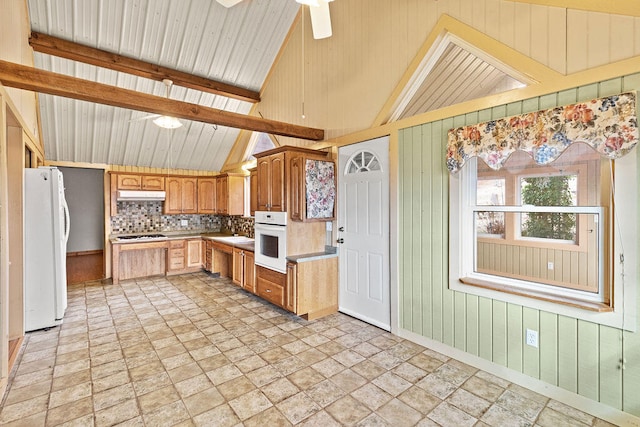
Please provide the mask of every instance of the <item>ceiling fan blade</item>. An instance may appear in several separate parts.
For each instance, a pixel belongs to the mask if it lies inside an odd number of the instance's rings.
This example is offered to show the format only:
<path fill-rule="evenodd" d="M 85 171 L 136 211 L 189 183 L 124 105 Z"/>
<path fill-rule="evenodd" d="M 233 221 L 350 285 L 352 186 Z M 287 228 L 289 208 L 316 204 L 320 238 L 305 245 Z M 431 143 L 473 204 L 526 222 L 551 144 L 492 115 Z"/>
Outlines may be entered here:
<path fill-rule="evenodd" d="M 327 0 L 318 0 L 318 6 L 309 6 L 313 35 L 314 39 L 328 38 L 332 35 L 332 31 L 330 14 L 328 2 Z"/>
<path fill-rule="evenodd" d="M 158 114 L 153 114 L 149 115 L 141 116 L 141 117 L 129 120 L 129 122 L 135 122 L 142 121 L 154 118 L 160 117 L 160 115 Z"/>
<path fill-rule="evenodd" d="M 243 0 L 217 0 L 218 3 L 228 8 L 235 6 L 237 4 Z"/>

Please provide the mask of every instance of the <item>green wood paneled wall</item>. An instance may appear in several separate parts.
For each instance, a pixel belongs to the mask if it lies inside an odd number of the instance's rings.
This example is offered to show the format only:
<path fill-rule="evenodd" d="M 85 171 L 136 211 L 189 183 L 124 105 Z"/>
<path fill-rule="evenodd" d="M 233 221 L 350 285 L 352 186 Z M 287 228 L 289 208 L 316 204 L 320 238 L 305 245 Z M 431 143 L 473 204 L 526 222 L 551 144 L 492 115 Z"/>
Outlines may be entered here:
<path fill-rule="evenodd" d="M 452 291 L 448 287 L 448 173 L 445 162 L 447 132 L 450 128 L 591 99 L 631 90 L 640 90 L 640 73 L 559 92 L 400 130 L 399 141 L 399 164 L 400 242 L 399 246 L 400 292 L 400 327 L 594 400 L 640 417 L 640 333 L 633 333 L 518 305 Z M 527 328 L 539 330 L 539 349 L 525 345 L 525 332 Z M 640 148 L 631 153 L 640 161 Z"/>

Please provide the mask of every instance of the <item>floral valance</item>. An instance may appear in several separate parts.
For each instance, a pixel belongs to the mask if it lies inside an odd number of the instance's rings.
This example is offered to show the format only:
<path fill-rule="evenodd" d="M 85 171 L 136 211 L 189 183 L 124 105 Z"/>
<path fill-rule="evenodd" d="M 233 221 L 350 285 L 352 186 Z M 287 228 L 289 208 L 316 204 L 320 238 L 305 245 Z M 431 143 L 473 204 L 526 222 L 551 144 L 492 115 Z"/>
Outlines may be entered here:
<path fill-rule="evenodd" d="M 488 166 L 496 170 L 500 169 L 512 153 L 517 150 L 528 152 L 538 164 L 547 164 L 558 158 L 569 145 L 576 142 L 585 142 L 604 156 L 614 159 L 622 156 L 629 152 L 638 142 L 638 131 L 636 111 L 636 95 L 634 91 L 622 94 L 535 112 L 452 129 L 448 133 L 447 166 L 451 173 L 458 171 L 470 157 L 477 156 L 484 160 Z"/>

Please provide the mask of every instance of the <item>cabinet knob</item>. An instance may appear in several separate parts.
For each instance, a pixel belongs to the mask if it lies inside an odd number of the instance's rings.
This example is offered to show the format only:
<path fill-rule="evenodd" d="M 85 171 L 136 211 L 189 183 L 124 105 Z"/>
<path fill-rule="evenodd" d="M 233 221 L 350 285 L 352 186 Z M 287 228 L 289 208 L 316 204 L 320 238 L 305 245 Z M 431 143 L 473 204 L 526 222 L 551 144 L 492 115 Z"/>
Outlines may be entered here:
<path fill-rule="evenodd" d="M 337 243 L 341 244 L 344 243 L 344 239 L 343 238 L 339 238 L 338 240 L 337 238 Z"/>
<path fill-rule="evenodd" d="M 266 291 L 267 293 L 271 293 L 273 291 L 271 289 L 267 289 Z"/>

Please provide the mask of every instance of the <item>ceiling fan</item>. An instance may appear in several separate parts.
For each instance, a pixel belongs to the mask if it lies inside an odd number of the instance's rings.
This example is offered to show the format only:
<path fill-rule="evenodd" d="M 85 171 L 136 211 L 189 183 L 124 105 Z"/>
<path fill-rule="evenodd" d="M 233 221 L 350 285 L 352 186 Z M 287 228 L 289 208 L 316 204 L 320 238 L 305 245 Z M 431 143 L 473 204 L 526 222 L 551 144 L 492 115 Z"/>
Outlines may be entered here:
<path fill-rule="evenodd" d="M 154 119 L 153 123 L 162 128 L 169 129 L 175 129 L 181 127 L 182 123 L 177 118 L 170 116 L 155 114 L 144 116 L 137 119 L 130 120 L 130 122 L 137 121 L 141 121 L 149 119 Z M 162 81 L 166 88 L 166 96 L 168 100 L 170 91 L 173 81 L 169 79 L 163 79 Z"/>
<path fill-rule="evenodd" d="M 334 0 L 296 0 L 298 3 L 309 6 L 314 39 L 329 38 L 332 34 L 331 21 L 328 3 Z M 243 0 L 217 0 L 217 2 L 226 7 L 230 8 Z"/>

